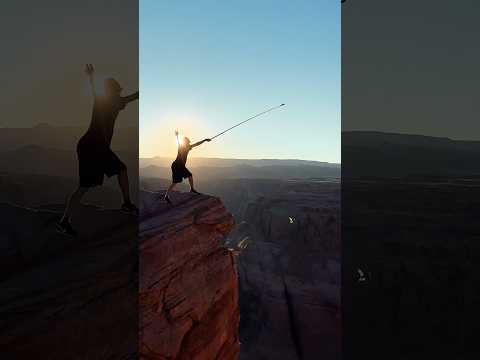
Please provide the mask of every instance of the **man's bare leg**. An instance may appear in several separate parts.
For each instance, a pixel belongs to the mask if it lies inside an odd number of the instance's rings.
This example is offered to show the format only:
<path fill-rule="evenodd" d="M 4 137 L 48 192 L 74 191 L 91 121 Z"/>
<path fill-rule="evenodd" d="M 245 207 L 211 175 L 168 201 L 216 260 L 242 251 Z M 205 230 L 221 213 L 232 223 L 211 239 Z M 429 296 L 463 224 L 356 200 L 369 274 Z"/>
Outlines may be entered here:
<path fill-rule="evenodd" d="M 129 184 L 128 174 L 126 168 L 119 173 L 117 177 L 118 179 L 118 183 L 122 193 L 124 203 L 128 204 L 131 203 L 130 197 Z"/>
<path fill-rule="evenodd" d="M 129 181 L 127 171 L 127 169 L 123 169 L 117 176 L 120 189 L 121 189 L 124 202 L 122 206 L 122 211 L 137 215 L 138 215 L 139 211 L 135 204 L 131 202 L 130 196 Z"/>
<path fill-rule="evenodd" d="M 199 192 L 195 190 L 194 185 L 194 183 L 193 176 L 189 176 L 191 177 L 188 177 L 188 179 L 190 186 L 191 189 L 190 190 L 191 192 L 199 194 Z"/>
<path fill-rule="evenodd" d="M 67 201 L 66 207 L 63 216 L 61 220 L 62 223 L 70 220 L 73 211 L 75 207 L 79 205 L 82 198 L 88 190 L 88 188 L 79 186 L 70 196 Z"/>
<path fill-rule="evenodd" d="M 169 192 L 173 190 L 176 185 L 176 183 L 172 183 L 166 191 L 165 196 L 168 196 Z"/>
<path fill-rule="evenodd" d="M 169 197 L 169 192 L 173 190 L 176 185 L 176 183 L 173 183 L 172 181 L 172 183 L 168 188 L 166 191 L 164 198 L 166 202 L 167 201 L 170 205 L 171 203 L 171 201 Z"/>
<path fill-rule="evenodd" d="M 84 195 L 88 190 L 88 188 L 80 186 L 70 195 L 67 201 L 64 213 L 60 221 L 56 225 L 58 231 L 63 234 L 71 236 L 76 236 L 77 232 L 73 229 L 70 223 L 70 219 L 73 211 L 79 205 L 81 200 Z"/>

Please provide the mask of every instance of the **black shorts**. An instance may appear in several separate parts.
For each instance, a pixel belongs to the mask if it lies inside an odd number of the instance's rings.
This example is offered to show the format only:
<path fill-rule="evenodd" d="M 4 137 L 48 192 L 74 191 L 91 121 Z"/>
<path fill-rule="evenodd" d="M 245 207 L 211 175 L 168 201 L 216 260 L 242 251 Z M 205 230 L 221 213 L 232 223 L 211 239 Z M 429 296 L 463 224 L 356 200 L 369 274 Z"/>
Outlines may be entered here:
<path fill-rule="evenodd" d="M 181 161 L 176 160 L 172 163 L 171 167 L 172 171 L 172 182 L 175 183 L 181 183 L 184 179 L 192 176 L 192 174 Z"/>
<path fill-rule="evenodd" d="M 77 153 L 79 164 L 80 187 L 91 187 L 98 186 L 103 184 L 104 176 L 110 177 L 114 175 L 118 175 L 121 171 L 126 170 L 126 166 L 110 148 L 84 137 L 79 142 L 77 146 Z"/>

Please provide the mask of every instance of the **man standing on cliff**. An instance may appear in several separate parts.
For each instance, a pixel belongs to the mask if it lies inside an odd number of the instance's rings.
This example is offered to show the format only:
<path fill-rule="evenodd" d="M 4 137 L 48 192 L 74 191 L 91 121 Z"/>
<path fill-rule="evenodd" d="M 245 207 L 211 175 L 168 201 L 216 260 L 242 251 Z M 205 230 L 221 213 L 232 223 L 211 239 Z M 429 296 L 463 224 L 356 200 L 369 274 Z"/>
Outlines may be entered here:
<path fill-rule="evenodd" d="M 165 194 L 164 200 L 172 205 L 172 201 L 169 197 L 169 192 L 172 191 L 176 184 L 181 183 L 184 179 L 188 178 L 191 190 L 190 191 L 194 193 L 198 194 L 194 187 L 193 175 L 186 167 L 186 165 L 188 154 L 193 148 L 198 146 L 206 142 L 210 142 L 212 139 L 205 139 L 191 145 L 190 142 L 190 138 L 184 137 L 182 141 L 179 139 L 179 135 L 178 131 L 175 131 L 176 141 L 177 139 L 178 150 L 177 157 L 171 166 L 172 174 L 172 182 Z"/>
<path fill-rule="evenodd" d="M 85 194 L 91 187 L 103 185 L 104 175 L 110 177 L 117 174 L 119 184 L 123 197 L 122 211 L 138 214 L 138 209 L 130 200 L 128 175 L 126 166 L 110 148 L 114 130 L 115 122 L 119 112 L 125 108 L 127 104 L 139 98 L 138 92 L 122 98 L 121 93 L 122 89 L 119 83 L 113 78 L 106 79 L 104 83 L 104 95 L 97 94 L 94 79 L 94 69 L 92 64 L 87 64 L 85 72 L 88 76 L 94 101 L 91 123 L 86 133 L 82 136 L 77 145 L 77 153 L 79 164 L 79 185 L 69 198 L 62 218 L 57 224 L 57 230 L 65 235 L 75 236 L 77 232 L 71 227 L 70 220 L 73 209 L 78 205 Z"/>

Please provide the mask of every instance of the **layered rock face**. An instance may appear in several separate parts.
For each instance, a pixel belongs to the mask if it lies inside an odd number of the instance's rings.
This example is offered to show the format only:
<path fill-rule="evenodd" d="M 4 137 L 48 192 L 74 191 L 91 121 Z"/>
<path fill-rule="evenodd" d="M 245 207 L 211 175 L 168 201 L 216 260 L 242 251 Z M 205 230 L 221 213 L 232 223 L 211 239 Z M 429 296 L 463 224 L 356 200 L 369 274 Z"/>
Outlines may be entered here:
<path fill-rule="evenodd" d="M 145 359 L 167 359 L 224 360 L 237 359 L 239 351 L 238 326 L 239 320 L 237 274 L 233 253 L 222 246 L 225 237 L 234 226 L 234 221 L 219 199 L 210 196 L 175 193 L 171 196 L 175 203 L 173 207 L 158 199 L 164 194 L 143 191 L 140 195 L 140 204 L 141 216 L 140 222 L 139 267 L 140 273 L 139 296 L 140 327 L 139 334 L 140 358 Z"/>
<path fill-rule="evenodd" d="M 240 329 L 242 347 L 241 360 L 272 359 L 292 360 L 341 359 L 341 312 L 340 303 L 341 269 L 340 256 L 341 252 L 339 210 L 340 192 L 339 183 L 294 181 L 277 185 L 275 191 L 251 201 L 243 215 L 243 219 L 230 236 L 230 241 L 237 244 L 242 254 L 238 257 L 240 284 L 240 310 L 242 315 Z"/>
<path fill-rule="evenodd" d="M 59 234 L 55 231 L 55 222 L 60 217 L 62 206 L 34 210 L 8 204 L 0 204 L 0 313 L 0 354 L 2 359 L 49 359 L 54 360 L 77 359 L 135 359 L 137 352 L 137 330 L 138 326 L 137 307 L 137 217 L 124 214 L 117 210 L 104 210 L 91 206 L 82 206 L 76 213 L 72 223 L 79 231 L 79 237 L 75 239 Z"/>

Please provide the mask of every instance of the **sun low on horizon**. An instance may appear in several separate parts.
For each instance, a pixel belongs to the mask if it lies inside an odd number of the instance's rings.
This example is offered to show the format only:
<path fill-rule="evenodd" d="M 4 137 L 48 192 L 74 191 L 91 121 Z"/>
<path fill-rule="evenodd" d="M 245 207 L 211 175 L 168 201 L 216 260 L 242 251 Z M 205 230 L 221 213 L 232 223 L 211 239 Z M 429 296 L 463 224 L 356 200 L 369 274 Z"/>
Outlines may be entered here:
<path fill-rule="evenodd" d="M 140 143 L 139 147 L 140 157 L 175 157 L 177 153 L 175 130 L 179 130 L 180 138 L 188 137 L 192 143 L 211 137 L 260 112 L 286 102 L 286 106 L 254 119 L 192 150 L 190 157 L 270 159 L 295 159 L 340 162 L 340 4 L 328 0 L 291 2 L 287 1 L 249 1 L 233 4 L 199 1 L 195 5 L 147 0 L 140 3 Z"/>

